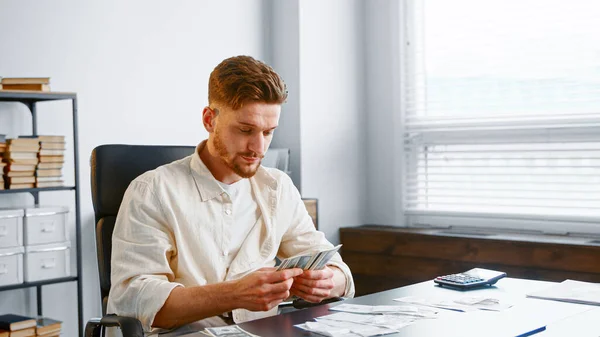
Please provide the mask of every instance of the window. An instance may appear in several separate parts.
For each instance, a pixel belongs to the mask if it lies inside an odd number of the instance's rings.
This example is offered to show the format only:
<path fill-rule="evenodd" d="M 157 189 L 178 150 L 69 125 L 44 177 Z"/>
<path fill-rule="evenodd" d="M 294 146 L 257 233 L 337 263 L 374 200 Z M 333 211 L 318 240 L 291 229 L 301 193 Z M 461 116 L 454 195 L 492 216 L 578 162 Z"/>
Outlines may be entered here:
<path fill-rule="evenodd" d="M 417 0 L 406 2 L 402 106 L 405 164 L 403 175 L 404 210 L 410 224 L 488 226 L 563 232 L 600 233 L 600 33 L 600 4 L 587 0 L 559 1 L 508 0 L 496 1 L 462 0 Z"/>

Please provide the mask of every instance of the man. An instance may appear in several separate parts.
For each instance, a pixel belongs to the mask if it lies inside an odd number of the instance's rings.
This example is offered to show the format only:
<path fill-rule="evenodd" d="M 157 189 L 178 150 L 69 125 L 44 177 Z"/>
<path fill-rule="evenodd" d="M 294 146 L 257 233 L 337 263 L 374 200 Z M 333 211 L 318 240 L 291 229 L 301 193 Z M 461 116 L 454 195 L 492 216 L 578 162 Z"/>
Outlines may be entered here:
<path fill-rule="evenodd" d="M 316 231 L 297 190 L 288 176 L 279 170 L 263 167 L 259 164 L 269 146 L 278 123 L 282 105 L 287 97 L 286 87 L 277 73 L 269 66 L 248 56 L 239 56 L 224 60 L 210 73 L 208 105 L 203 111 L 203 123 L 210 136 L 200 143 L 193 155 L 143 174 L 132 182 L 124 195 L 113 234 L 111 286 L 107 312 L 138 318 L 147 332 L 155 328 L 173 328 L 197 321 L 204 327 L 245 321 L 276 314 L 278 304 L 293 294 L 313 303 L 337 296 L 354 296 L 354 285 L 350 271 L 337 252 L 323 270 L 304 271 L 298 268 L 275 271 L 275 259 L 313 252 L 332 247 L 321 232 Z"/>

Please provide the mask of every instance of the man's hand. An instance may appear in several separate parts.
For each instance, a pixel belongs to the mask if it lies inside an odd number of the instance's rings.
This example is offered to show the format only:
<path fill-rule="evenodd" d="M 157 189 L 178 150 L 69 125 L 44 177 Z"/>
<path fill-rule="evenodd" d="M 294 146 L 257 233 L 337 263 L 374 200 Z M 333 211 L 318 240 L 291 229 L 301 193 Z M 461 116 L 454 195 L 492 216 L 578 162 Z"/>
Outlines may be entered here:
<path fill-rule="evenodd" d="M 299 297 L 309 302 L 318 303 L 329 298 L 343 295 L 345 290 L 346 282 L 345 276 L 341 270 L 336 267 L 331 266 L 327 266 L 323 269 L 319 270 L 306 270 L 300 275 L 295 277 L 293 284 L 290 290 L 291 294 Z"/>
<path fill-rule="evenodd" d="M 253 311 L 266 311 L 276 306 L 290 296 L 290 289 L 293 283 L 295 277 L 302 274 L 303 270 L 299 268 L 287 269 L 276 272 L 276 268 L 266 267 L 268 268 L 262 268 L 236 281 L 235 281 L 232 294 L 235 298 L 238 306 Z"/>

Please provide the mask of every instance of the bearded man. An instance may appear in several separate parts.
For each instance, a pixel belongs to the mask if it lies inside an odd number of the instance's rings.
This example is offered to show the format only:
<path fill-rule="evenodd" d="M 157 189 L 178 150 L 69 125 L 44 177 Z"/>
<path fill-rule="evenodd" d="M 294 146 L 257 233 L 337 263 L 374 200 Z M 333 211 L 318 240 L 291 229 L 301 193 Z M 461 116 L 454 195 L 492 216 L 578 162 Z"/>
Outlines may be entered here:
<path fill-rule="evenodd" d="M 208 106 L 204 108 L 202 122 L 210 136 L 198 145 L 194 154 L 140 175 L 129 185 L 120 207 L 113 235 L 111 270 L 111 286 L 107 312 L 139 319 L 146 332 L 155 332 L 159 329 L 172 329 L 194 322 L 201 326 L 214 326 L 238 323 L 276 314 L 278 304 L 293 295 L 310 302 L 319 302 L 332 297 L 353 297 L 354 287 L 351 271 L 336 252 L 323 270 L 288 269 L 277 271 L 274 266 L 277 260 L 301 254 L 308 254 L 333 247 L 322 232 L 316 230 L 297 190 L 288 176 L 279 170 L 261 166 L 261 162 L 272 140 L 287 93 L 283 80 L 271 67 L 249 56 L 237 56 L 222 61 L 212 72 L 209 79 Z"/>

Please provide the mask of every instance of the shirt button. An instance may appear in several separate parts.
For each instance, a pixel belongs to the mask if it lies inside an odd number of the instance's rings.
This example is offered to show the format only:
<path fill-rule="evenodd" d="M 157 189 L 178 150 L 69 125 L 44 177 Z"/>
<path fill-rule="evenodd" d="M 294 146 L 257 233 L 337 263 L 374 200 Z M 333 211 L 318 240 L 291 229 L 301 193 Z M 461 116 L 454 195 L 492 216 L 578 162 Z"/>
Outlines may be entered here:
<path fill-rule="evenodd" d="M 228 252 L 227 251 L 223 251 L 223 256 L 227 256 L 228 254 Z"/>
<path fill-rule="evenodd" d="M 230 209 L 226 209 L 225 212 L 226 215 L 231 215 L 231 213 L 232 213 Z"/>

